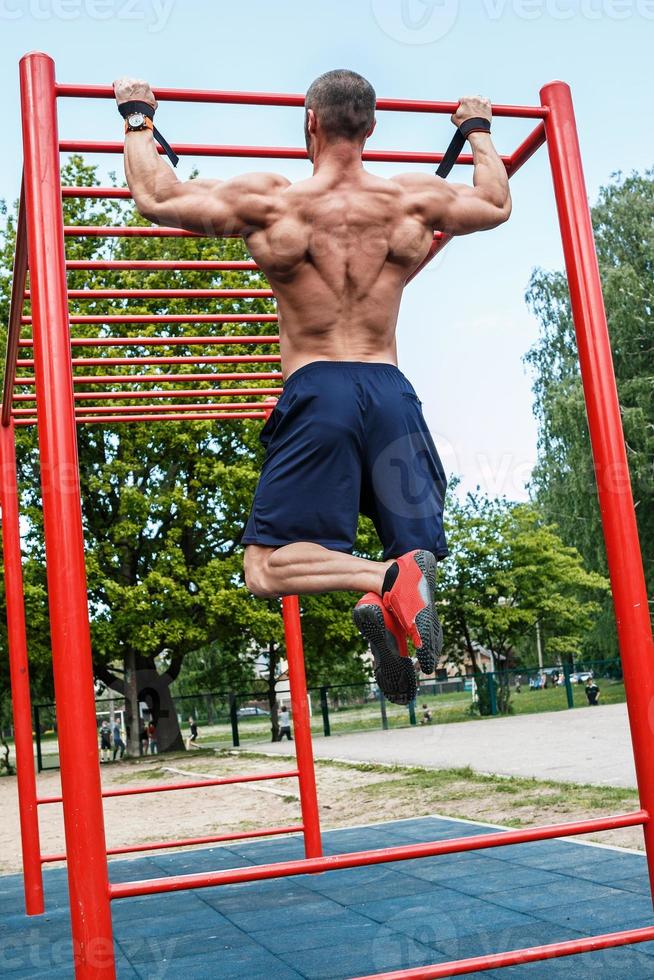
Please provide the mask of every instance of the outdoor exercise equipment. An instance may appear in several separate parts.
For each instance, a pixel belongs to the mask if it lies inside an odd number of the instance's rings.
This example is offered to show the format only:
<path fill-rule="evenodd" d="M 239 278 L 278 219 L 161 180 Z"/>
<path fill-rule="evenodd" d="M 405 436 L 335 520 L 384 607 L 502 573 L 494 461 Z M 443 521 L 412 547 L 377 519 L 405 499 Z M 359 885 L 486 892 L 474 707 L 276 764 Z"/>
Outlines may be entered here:
<path fill-rule="evenodd" d="M 57 100 L 64 98 L 113 99 L 111 87 L 57 83 L 52 59 L 34 52 L 20 63 L 24 172 L 17 232 L 0 432 L 2 527 L 26 910 L 31 915 L 43 912 L 42 865 L 65 857 L 40 853 L 38 807 L 62 801 L 76 975 L 81 980 L 115 978 L 110 904 L 121 898 L 354 867 L 638 825 L 643 825 L 650 879 L 654 888 L 654 769 L 652 762 L 651 706 L 654 702 L 654 651 L 647 598 L 605 314 L 570 91 L 560 80 L 542 87 L 540 106 L 494 105 L 493 116 L 536 120 L 536 125 L 504 163 L 511 176 L 547 141 L 570 291 L 626 689 L 641 808 L 618 816 L 322 857 L 298 597 L 282 600 L 298 764 L 293 770 L 239 779 L 298 777 L 303 821 L 298 826 L 261 829 L 256 836 L 303 832 L 306 858 L 267 865 L 109 884 L 102 797 L 182 790 L 198 785 L 192 782 L 102 791 L 99 766 L 75 426 L 147 421 L 264 419 L 271 408 L 265 400 L 281 391 L 276 336 L 198 336 L 178 341 L 184 345 L 270 344 L 271 355 L 71 357 L 76 348 L 128 345 L 154 349 L 171 339 L 150 338 L 70 337 L 69 324 L 110 326 L 114 323 L 273 323 L 275 315 L 209 314 L 169 315 L 69 315 L 68 298 L 94 298 L 94 291 L 67 291 L 67 269 L 146 270 L 253 269 L 253 262 L 66 260 L 65 239 L 71 236 L 186 236 L 186 232 L 158 227 L 63 227 L 61 198 L 130 198 L 125 188 L 60 187 L 59 152 L 121 154 L 122 143 L 58 139 Z M 52 646 L 62 781 L 62 796 L 38 797 L 34 771 L 14 438 L 16 427 L 38 424 Z M 377 975 L 377 980 L 427 980 L 654 939 L 653 926 Z M 302 95 L 155 89 L 158 101 L 303 107 Z M 173 150 L 182 155 L 305 160 L 304 148 L 178 144 Z M 451 115 L 457 103 L 380 99 L 379 111 Z M 442 153 L 366 150 L 364 160 L 397 163 L 440 163 Z M 204 365 L 204 373 L 106 373 L 112 367 L 181 364 Z M 110 849 L 112 854 L 247 837 L 247 833 Z M 161 296 L 157 290 L 102 290 L 103 298 Z M 260 290 L 201 290 L 202 296 L 260 296 Z M 449 236 L 436 233 L 427 261 L 445 245 Z M 196 381 L 231 382 L 229 387 L 193 389 Z M 22 315 L 28 266 L 31 316 Z M 204 788 L 238 782 L 239 778 L 201 781 Z M 195 296 L 198 290 L 165 290 L 168 297 Z M 111 407 L 120 399 L 138 399 L 140 406 Z M 159 387 L 171 382 L 190 385 L 183 391 Z M 237 364 L 256 366 L 253 370 L 220 370 Z M 31 337 L 20 338 L 23 326 L 31 327 Z M 471 164 L 471 156 L 462 155 L 458 163 Z M 105 369 L 97 374 L 84 373 L 90 367 Z M 171 399 L 162 412 L 160 398 Z"/>

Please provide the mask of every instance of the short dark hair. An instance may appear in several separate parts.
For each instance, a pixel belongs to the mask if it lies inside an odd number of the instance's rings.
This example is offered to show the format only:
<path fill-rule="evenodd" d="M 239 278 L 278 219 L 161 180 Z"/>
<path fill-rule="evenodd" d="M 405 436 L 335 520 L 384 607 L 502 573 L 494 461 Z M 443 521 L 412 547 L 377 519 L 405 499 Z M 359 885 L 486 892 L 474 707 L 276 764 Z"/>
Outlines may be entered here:
<path fill-rule="evenodd" d="M 305 107 L 314 111 L 324 133 L 331 137 L 352 140 L 364 139 L 373 124 L 376 101 L 376 94 L 374 88 L 364 77 L 353 71 L 345 69 L 337 69 L 322 74 L 311 85 L 306 93 Z"/>

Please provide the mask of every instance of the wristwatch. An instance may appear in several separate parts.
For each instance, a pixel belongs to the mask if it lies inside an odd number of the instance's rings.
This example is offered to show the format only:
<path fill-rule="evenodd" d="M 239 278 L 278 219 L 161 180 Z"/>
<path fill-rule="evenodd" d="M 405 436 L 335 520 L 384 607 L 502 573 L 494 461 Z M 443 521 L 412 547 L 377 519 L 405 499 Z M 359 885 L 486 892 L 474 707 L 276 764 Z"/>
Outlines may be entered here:
<path fill-rule="evenodd" d="M 142 112 L 139 111 L 135 111 L 126 116 L 125 123 L 125 132 L 134 131 L 139 131 L 147 129 L 153 130 L 153 124 L 152 119 L 147 116 Z"/>

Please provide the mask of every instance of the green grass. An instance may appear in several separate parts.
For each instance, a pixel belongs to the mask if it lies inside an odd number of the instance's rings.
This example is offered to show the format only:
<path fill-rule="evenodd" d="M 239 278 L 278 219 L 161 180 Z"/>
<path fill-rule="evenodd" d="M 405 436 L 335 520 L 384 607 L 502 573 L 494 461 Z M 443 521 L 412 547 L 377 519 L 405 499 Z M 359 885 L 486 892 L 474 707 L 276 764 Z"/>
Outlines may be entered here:
<path fill-rule="evenodd" d="M 539 814 L 538 822 L 543 822 L 542 815 L 545 810 L 567 819 L 576 813 L 593 810 L 613 813 L 638 808 L 638 793 L 636 789 L 561 782 L 522 777 L 511 777 L 478 773 L 469 767 L 437 769 L 315 759 L 316 770 L 334 768 L 372 774 L 382 774 L 390 778 L 364 784 L 360 790 L 367 800 L 384 799 L 392 811 L 394 798 L 400 801 L 411 800 L 423 812 L 437 812 L 466 819 L 473 813 L 478 819 L 480 807 L 490 815 L 499 808 L 508 811 L 500 822 L 513 827 L 534 825 L 533 814 L 524 815 L 525 811 L 533 810 Z M 263 754 L 246 751 L 242 755 L 254 759 L 271 758 Z"/>

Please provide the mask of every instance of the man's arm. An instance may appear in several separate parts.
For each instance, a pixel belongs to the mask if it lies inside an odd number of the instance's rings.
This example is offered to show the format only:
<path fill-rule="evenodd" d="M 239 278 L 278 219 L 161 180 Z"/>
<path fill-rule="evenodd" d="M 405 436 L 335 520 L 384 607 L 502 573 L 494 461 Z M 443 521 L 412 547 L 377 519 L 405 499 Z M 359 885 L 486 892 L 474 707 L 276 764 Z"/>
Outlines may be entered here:
<path fill-rule="evenodd" d="M 511 200 L 506 169 L 493 145 L 490 134 L 482 132 L 472 132 L 468 138 L 472 151 L 474 167 L 473 174 L 473 186 L 449 183 L 439 177 L 420 174 L 401 175 L 395 179 L 409 191 L 411 203 L 431 228 L 453 235 L 461 235 L 494 228 L 509 219 L 511 211 Z M 491 106 L 489 101 L 480 97 L 469 97 L 462 99 L 451 120 L 457 127 L 467 119 L 479 117 L 491 119 Z"/>
<path fill-rule="evenodd" d="M 257 228 L 266 227 L 275 211 L 277 195 L 291 182 L 277 174 L 261 173 L 247 174 L 224 181 L 203 179 L 180 181 L 158 153 L 151 133 L 148 129 L 126 132 L 125 137 L 125 173 L 134 202 L 141 215 L 157 224 L 181 228 L 207 235 L 245 234 Z M 146 102 L 156 108 L 157 104 L 150 86 L 141 80 L 119 79 L 114 84 L 117 103 L 134 100 Z"/>

